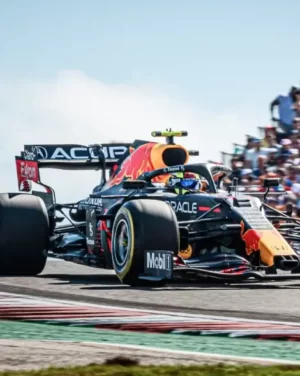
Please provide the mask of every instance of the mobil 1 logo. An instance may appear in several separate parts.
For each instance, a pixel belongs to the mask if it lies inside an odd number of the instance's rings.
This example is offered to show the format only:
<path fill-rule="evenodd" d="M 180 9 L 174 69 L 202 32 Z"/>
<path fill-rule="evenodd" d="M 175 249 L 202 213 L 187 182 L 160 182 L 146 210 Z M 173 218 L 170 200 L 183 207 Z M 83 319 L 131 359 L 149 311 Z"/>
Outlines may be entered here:
<path fill-rule="evenodd" d="M 173 252 L 169 251 L 146 251 L 144 259 L 144 271 L 145 275 L 150 276 L 162 278 L 166 278 L 171 279 L 173 270 Z"/>
<path fill-rule="evenodd" d="M 90 208 L 86 210 L 86 237 L 87 247 L 89 252 L 93 252 L 95 247 L 95 243 L 97 227 L 96 214 L 95 210 L 94 208 Z"/>

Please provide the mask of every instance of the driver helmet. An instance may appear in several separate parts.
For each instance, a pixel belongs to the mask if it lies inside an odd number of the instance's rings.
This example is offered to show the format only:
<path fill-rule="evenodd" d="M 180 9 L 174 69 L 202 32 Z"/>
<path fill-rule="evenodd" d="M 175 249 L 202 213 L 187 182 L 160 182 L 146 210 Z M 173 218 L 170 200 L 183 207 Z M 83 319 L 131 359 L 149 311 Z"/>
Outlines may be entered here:
<path fill-rule="evenodd" d="M 201 183 L 199 175 L 195 174 L 196 173 L 184 172 L 177 172 L 179 173 L 172 174 L 169 179 L 167 184 L 175 193 L 179 194 L 183 194 L 187 193 L 191 190 L 201 190 Z"/>

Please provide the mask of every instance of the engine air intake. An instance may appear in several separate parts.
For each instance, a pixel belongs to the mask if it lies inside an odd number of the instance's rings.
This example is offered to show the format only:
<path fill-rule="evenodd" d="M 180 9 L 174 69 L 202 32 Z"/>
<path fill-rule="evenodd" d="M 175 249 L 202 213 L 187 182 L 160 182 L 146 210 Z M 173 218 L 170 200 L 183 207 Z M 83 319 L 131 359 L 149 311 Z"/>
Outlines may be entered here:
<path fill-rule="evenodd" d="M 172 148 L 168 148 L 163 151 L 162 155 L 162 159 L 165 165 L 168 166 L 180 165 L 185 163 L 187 159 L 187 154 L 185 150 L 181 148 L 178 148 L 174 147 Z"/>

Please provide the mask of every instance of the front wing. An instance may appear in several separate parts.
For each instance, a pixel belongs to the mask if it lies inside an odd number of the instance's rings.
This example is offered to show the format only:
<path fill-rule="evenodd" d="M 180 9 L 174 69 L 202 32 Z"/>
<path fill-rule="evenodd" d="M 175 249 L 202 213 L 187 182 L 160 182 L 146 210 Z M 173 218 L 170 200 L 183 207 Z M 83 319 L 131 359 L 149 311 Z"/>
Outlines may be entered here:
<path fill-rule="evenodd" d="M 237 268 L 230 270 L 219 271 L 203 269 L 204 268 L 193 267 L 185 265 L 174 265 L 173 274 L 173 279 L 196 280 L 203 280 L 207 282 L 219 281 L 224 283 L 237 282 L 242 282 L 246 281 L 251 282 L 264 282 L 277 281 L 296 280 L 300 280 L 300 273 L 285 272 L 278 274 L 268 274 L 264 271 L 249 267 Z"/>

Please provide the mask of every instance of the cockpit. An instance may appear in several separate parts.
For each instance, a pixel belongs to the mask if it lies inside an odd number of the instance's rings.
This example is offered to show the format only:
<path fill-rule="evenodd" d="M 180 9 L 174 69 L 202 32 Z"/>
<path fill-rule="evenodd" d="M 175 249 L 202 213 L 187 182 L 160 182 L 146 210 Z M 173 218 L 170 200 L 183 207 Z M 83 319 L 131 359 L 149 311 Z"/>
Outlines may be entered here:
<path fill-rule="evenodd" d="M 209 186 L 207 179 L 200 175 L 196 173 L 192 172 L 177 172 L 179 173 L 171 174 L 165 185 L 167 189 L 175 193 L 180 194 L 184 194 L 192 191 L 195 192 L 204 192 L 208 190 Z"/>

